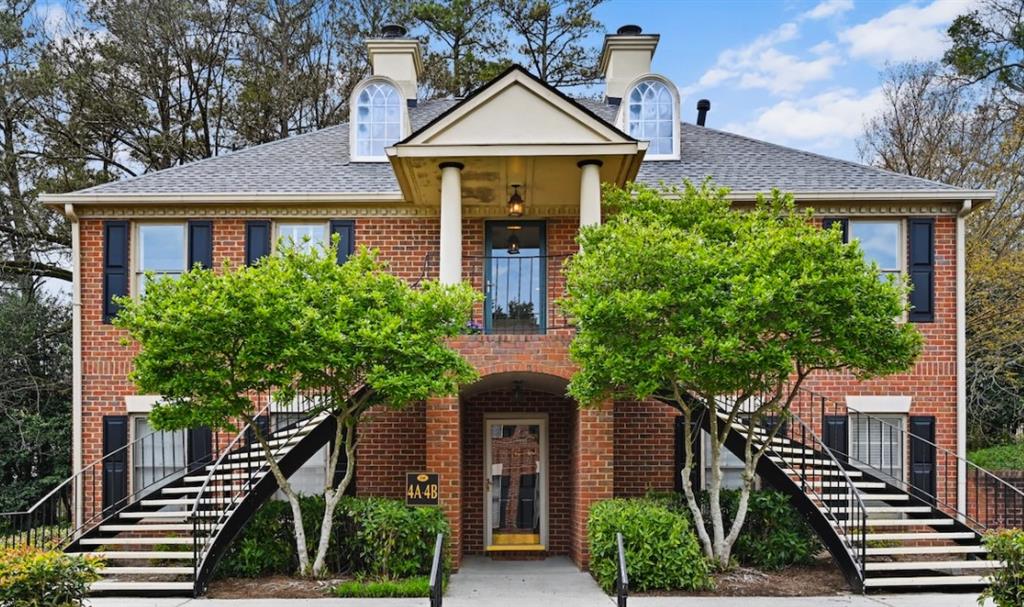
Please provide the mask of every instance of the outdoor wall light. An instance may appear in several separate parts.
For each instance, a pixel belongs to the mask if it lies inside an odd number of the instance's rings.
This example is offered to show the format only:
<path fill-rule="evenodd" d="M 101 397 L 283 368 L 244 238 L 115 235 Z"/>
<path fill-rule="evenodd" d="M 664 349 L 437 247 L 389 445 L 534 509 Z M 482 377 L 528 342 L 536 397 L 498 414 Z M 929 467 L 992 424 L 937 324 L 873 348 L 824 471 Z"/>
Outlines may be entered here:
<path fill-rule="evenodd" d="M 508 202 L 508 215 L 512 217 L 521 217 L 524 212 L 524 208 L 525 204 L 523 199 L 518 190 L 520 186 L 516 183 L 511 186 L 515 189 Z"/>

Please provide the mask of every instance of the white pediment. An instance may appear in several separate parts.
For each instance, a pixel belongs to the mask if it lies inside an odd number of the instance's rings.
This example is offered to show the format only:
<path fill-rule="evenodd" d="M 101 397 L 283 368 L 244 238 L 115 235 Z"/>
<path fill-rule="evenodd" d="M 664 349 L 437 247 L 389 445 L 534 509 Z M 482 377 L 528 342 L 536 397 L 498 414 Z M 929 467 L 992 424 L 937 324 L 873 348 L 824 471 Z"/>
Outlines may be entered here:
<path fill-rule="evenodd" d="M 627 144 L 635 141 L 521 70 L 516 68 L 496 80 L 450 112 L 395 147 L 414 146 L 530 146 Z"/>

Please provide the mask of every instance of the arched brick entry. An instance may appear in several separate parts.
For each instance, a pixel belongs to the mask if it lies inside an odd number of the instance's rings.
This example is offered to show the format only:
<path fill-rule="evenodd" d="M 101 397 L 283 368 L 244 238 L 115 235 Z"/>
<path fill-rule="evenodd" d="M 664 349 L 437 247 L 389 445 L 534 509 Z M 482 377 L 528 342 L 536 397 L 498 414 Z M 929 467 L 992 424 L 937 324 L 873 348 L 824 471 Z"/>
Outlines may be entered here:
<path fill-rule="evenodd" d="M 542 360 L 516 362 L 479 360 L 480 379 L 474 384 L 464 387 L 459 398 L 429 399 L 426 404 L 427 468 L 441 475 L 441 503 L 453 527 L 452 549 L 455 562 L 459 562 L 463 554 L 478 554 L 484 551 L 484 518 L 483 421 L 486 414 L 544 414 L 548 421 L 548 552 L 569 555 L 582 569 L 587 566 L 586 518 L 590 505 L 596 500 L 613 497 L 613 417 L 611 404 L 582 410 L 563 393 L 573 370 L 568 365 Z M 517 398 L 513 398 L 513 381 L 523 382 Z M 474 355 L 465 353 L 473 363 Z"/>

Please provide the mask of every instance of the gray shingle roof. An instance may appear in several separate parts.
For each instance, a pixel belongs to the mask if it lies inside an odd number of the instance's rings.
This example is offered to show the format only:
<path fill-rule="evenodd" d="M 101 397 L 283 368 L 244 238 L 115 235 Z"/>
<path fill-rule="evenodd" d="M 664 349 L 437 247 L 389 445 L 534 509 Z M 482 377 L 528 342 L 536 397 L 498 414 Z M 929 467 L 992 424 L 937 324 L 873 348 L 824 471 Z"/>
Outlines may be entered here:
<path fill-rule="evenodd" d="M 390 163 L 349 162 L 349 127 L 346 123 L 313 132 L 168 169 L 83 190 L 80 194 L 290 193 L 379 193 L 400 191 Z M 781 146 L 718 130 L 681 123 L 681 159 L 665 161 L 644 161 L 636 180 L 647 184 L 678 183 L 685 179 L 700 181 L 707 177 L 736 191 L 766 191 L 773 188 L 796 192 L 819 191 L 954 191 L 959 189 L 952 186 Z M 414 132 L 457 104 L 457 99 L 424 101 L 409 110 L 411 126 Z M 576 101 L 604 120 L 614 123 L 617 107 L 597 101 L 581 99 Z"/>

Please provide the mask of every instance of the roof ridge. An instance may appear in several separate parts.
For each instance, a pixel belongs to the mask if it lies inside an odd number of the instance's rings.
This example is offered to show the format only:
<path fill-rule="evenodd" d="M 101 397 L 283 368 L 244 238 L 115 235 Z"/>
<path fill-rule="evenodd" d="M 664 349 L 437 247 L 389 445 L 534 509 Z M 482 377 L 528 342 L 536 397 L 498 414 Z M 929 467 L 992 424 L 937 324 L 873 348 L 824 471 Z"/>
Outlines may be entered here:
<path fill-rule="evenodd" d="M 681 125 L 697 129 L 703 129 L 719 135 L 740 139 L 758 144 L 828 161 L 860 169 L 864 169 L 911 180 L 934 186 L 940 186 L 945 190 L 963 190 L 967 192 L 966 188 L 924 178 L 906 174 L 875 166 L 792 147 L 783 145 L 728 131 L 707 127 L 703 127 L 681 120 Z"/>
<path fill-rule="evenodd" d="M 118 184 L 130 183 L 154 175 L 159 174 L 166 176 L 177 171 L 222 159 L 233 158 L 246 153 L 258 150 L 264 150 L 286 142 L 290 142 L 349 126 L 349 121 L 341 123 L 267 142 L 248 146 L 213 156 L 193 160 L 186 163 L 118 179 L 113 181 L 95 185 L 85 189 L 76 191 L 75 194 L 87 194 L 92 193 L 96 190 Z"/>

